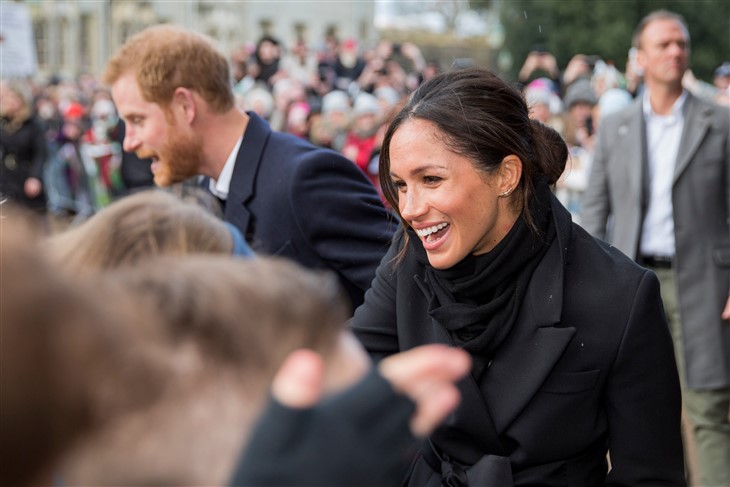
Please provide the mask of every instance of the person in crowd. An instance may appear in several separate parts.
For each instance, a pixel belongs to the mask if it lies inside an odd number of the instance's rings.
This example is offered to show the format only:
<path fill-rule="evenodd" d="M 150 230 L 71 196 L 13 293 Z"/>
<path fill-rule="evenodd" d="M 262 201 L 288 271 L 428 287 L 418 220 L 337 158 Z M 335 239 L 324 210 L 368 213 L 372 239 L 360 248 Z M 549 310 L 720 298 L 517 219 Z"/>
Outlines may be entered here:
<path fill-rule="evenodd" d="M 120 169 L 122 152 L 120 140 L 116 132 L 118 128 L 118 117 L 113 102 L 107 98 L 98 98 L 90 108 L 90 127 L 83 135 L 81 143 L 81 151 L 94 163 L 97 180 L 95 185 L 99 193 L 97 199 L 99 207 L 107 206 L 111 200 L 119 196 L 122 192 L 122 182 L 119 170 Z"/>
<path fill-rule="evenodd" d="M 561 83 L 561 73 L 558 67 L 557 61 L 554 55 L 548 51 L 546 47 L 540 44 L 536 44 L 531 48 L 526 57 L 524 62 L 519 71 L 517 88 L 522 89 L 532 81 L 541 77 L 545 77 L 550 80 L 556 86 L 558 91 L 560 91 Z"/>
<path fill-rule="evenodd" d="M 318 145 L 331 148 L 336 151 L 341 152 L 344 146 L 346 137 L 351 123 L 352 113 L 352 105 L 350 97 L 346 92 L 339 90 L 333 90 L 325 95 L 322 99 L 321 108 L 322 113 L 320 130 L 315 130 L 312 139 Z"/>
<path fill-rule="evenodd" d="M 152 166 L 156 184 L 166 186 L 198 174 L 207 176 L 212 193 L 225 202 L 225 219 L 239 229 L 255 251 L 289 257 L 310 268 L 334 270 L 354 306 L 359 305 L 393 234 L 392 222 L 376 191 L 361 171 L 339 153 L 316 147 L 297 137 L 272 131 L 266 123 L 253 113 L 242 113 L 234 107 L 227 59 L 204 36 L 173 26 L 161 25 L 148 28 L 131 38 L 108 63 L 104 75 L 120 115 L 128 123 L 123 149 L 154 159 Z"/>
<path fill-rule="evenodd" d="M 590 80 L 593 76 L 596 63 L 599 59 L 599 57 L 594 55 L 588 55 L 581 53 L 579 53 L 572 56 L 561 76 L 561 91 L 567 91 L 567 87 L 577 81 L 582 79 L 586 80 Z"/>
<path fill-rule="evenodd" d="M 357 95 L 354 102 L 352 113 L 352 121 L 343 146 L 342 153 L 367 175 L 373 184 L 377 187 L 377 172 L 371 173 L 369 165 L 378 144 L 377 134 L 381 124 L 381 113 L 378 99 L 373 95 L 364 92 Z"/>
<path fill-rule="evenodd" d="M 259 39 L 254 52 L 252 61 L 249 65 L 249 71 L 252 75 L 255 81 L 263 83 L 269 88 L 273 88 L 276 82 L 282 78 L 284 74 L 280 69 L 280 64 L 282 53 L 282 49 L 279 40 L 271 36 L 267 35 Z"/>
<path fill-rule="evenodd" d="M 296 40 L 287 52 L 282 57 L 280 67 L 288 77 L 295 79 L 310 90 L 317 81 L 318 72 L 317 69 L 317 60 L 311 51 L 309 45 L 305 40 L 300 38 Z"/>
<path fill-rule="evenodd" d="M 272 130 L 287 132 L 287 120 L 289 109 L 294 103 L 301 102 L 305 102 L 307 98 L 305 88 L 303 84 L 297 80 L 289 78 L 280 78 L 274 85 L 272 89 L 272 95 L 274 103 L 274 107 L 268 122 Z"/>
<path fill-rule="evenodd" d="M 350 310 L 335 275 L 310 272 L 285 259 L 233 260 L 224 255 L 168 256 L 90 276 L 60 272 L 37 243 L 41 233 L 31 231 L 33 218 L 5 206 L 1 223 L 3 277 L 13 284 L 0 288 L 3 302 L 3 349 L 0 371 L 3 400 L 0 447 L 4 461 L 0 476 L 3 485 L 151 485 L 225 485 L 257 414 L 266 402 L 273 373 L 293 349 L 319 355 L 321 367 L 296 367 L 296 375 L 316 375 L 306 382 L 278 379 L 276 398 L 284 404 L 303 406 L 302 393 L 313 402 L 324 394 L 328 410 L 303 423 L 314 425 L 321 419 L 353 431 L 363 426 L 361 415 L 374 408 L 388 419 L 359 437 L 357 445 L 339 449 L 341 468 L 331 469 L 319 450 L 315 451 L 320 484 L 342 479 L 349 485 L 375 485 L 382 474 L 382 461 L 401 469 L 413 434 L 426 434 L 458 404 L 459 394 L 452 382 L 468 371 L 469 357 L 457 350 L 426 348 L 386 360 L 351 392 L 348 386 L 371 368 L 365 352 L 344 325 Z M 301 467 L 290 455 L 303 445 L 317 445 L 325 429 L 309 429 L 303 434 L 280 427 L 267 438 L 278 438 L 277 433 L 294 434 L 291 449 L 276 469 L 293 473 Z M 371 468 L 353 472 L 349 466 L 366 460 Z M 344 446 L 339 435 L 328 435 L 333 447 Z M 348 387 L 342 399 L 331 394 Z M 359 409 L 351 407 L 354 393 Z"/>
<path fill-rule="evenodd" d="M 607 62 L 599 58 L 595 62 L 591 78 L 590 77 L 591 86 L 596 98 L 600 98 L 607 90 L 620 88 L 625 82 L 623 75 L 611 62 Z"/>
<path fill-rule="evenodd" d="M 308 103 L 301 101 L 297 101 L 290 104 L 287 110 L 286 117 L 286 126 L 285 131 L 290 134 L 307 140 L 309 139 L 310 125 L 310 120 L 311 108 Z"/>
<path fill-rule="evenodd" d="M 598 100 L 589 80 L 585 79 L 580 79 L 569 85 L 564 98 L 564 103 L 566 111 L 566 119 L 564 136 L 567 142 L 570 147 L 579 147 L 590 152 L 593 146 L 593 138 L 594 132 L 592 116 L 592 111 Z"/>
<path fill-rule="evenodd" d="M 146 366 L 154 356 L 147 347 L 149 330 L 156 321 L 150 320 L 123 296 L 107 297 L 95 286 L 71 279 L 45 258 L 37 243 L 44 233 L 36 224 L 35 214 L 4 204 L 0 221 L 0 256 L 3 284 L 0 288 L 2 307 L 2 352 L 0 356 L 0 393 L 2 400 L 0 411 L 0 456 L 2 460 L 0 484 L 18 487 L 56 484 L 59 463 L 65 454 L 91 432 L 124 414 L 148 406 L 155 392 L 164 385 L 167 376 L 162 369 Z"/>
<path fill-rule="evenodd" d="M 726 61 L 716 68 L 713 74 L 713 84 L 717 91 L 716 92 L 715 99 L 716 103 L 723 105 L 730 105 L 730 61 Z"/>
<path fill-rule="evenodd" d="M 268 121 L 272 115 L 274 110 L 274 99 L 272 94 L 266 89 L 260 86 L 255 86 L 246 93 L 243 98 L 243 112 L 251 111 L 257 114 L 262 119 Z"/>
<path fill-rule="evenodd" d="M 566 144 L 555 130 L 531 119 L 522 94 L 486 69 L 451 69 L 423 83 L 393 120 L 386 133 L 381 154 L 380 177 L 384 193 L 400 217 L 403 229 L 397 234 L 350 326 L 375 360 L 428 343 L 453 344 L 469 352 L 474 363 L 469 376 L 459 383 L 463 404 L 423 444 L 404 483 L 413 486 L 460 485 L 685 485 L 680 428 L 681 398 L 670 334 L 662 311 L 658 278 L 572 222 L 568 211 L 554 198 L 550 188 L 562 174 L 569 153 Z"/>
<path fill-rule="evenodd" d="M 155 338 L 162 359 L 171 364 L 174 370 L 152 405 L 97 431 L 73 453 L 60 471 L 67 485 L 225 485 L 232 474 L 237 458 L 252 425 L 266 402 L 272 378 L 288 354 L 299 347 L 319 352 L 327 362 L 326 392 L 333 392 L 359 380 L 370 367 L 370 360 L 355 338 L 344 327 L 350 310 L 334 274 L 308 272 L 294 262 L 279 258 L 233 259 L 223 254 L 173 255 L 166 258 L 158 257 L 137 265 L 106 272 L 99 280 L 116 294 L 130 295 L 140 311 L 155 310 L 160 317 L 159 336 Z"/>
<path fill-rule="evenodd" d="M 50 236 L 45 244 L 50 255 L 58 265 L 74 272 L 110 269 L 135 264 L 157 255 L 183 255 L 193 253 L 217 253 L 251 256 L 252 252 L 235 226 L 222 222 L 198 204 L 183 201 L 178 197 L 158 189 L 150 189 L 119 199 L 84 222 L 63 232 Z"/>
<path fill-rule="evenodd" d="M 46 211 L 46 195 L 44 190 L 43 175 L 48 155 L 48 150 L 44 127 L 34 114 L 32 98 L 29 88 L 20 81 L 8 80 L 0 80 L 0 175 L 0 199 L 9 199 L 41 213 Z"/>
<path fill-rule="evenodd" d="M 337 55 L 331 68 L 334 80 L 334 88 L 347 92 L 352 96 L 359 90 L 358 81 L 365 69 L 366 63 L 359 51 L 359 44 L 357 40 L 353 38 L 348 38 L 337 44 Z"/>
<path fill-rule="evenodd" d="M 345 325 L 350 309 L 335 274 L 310 272 L 292 261 L 270 257 L 234 261 L 223 256 L 201 255 L 182 258 L 163 258 L 106 274 L 100 282 L 108 281 L 110 289 L 133 296 L 141 310 L 154 309 L 162 319 L 156 344 L 164 360 L 174 368 L 163 389 L 150 408 L 130 414 L 99 430 L 70 454 L 60 473 L 68 485 L 226 485 L 259 415 L 266 404 L 274 375 L 292 352 L 303 348 L 322 357 L 318 392 L 328 398 L 363 378 L 372 365 L 364 350 Z M 407 449 L 415 442 L 408 426 L 411 417 L 414 432 L 429 431 L 458 401 L 458 393 L 451 381 L 467 371 L 468 358 L 436 349 L 415 352 L 421 357 L 400 357 L 382 365 L 368 383 L 380 383 L 380 396 L 360 397 L 363 409 L 374 408 L 388 418 L 381 427 L 366 424 L 374 437 L 400 441 L 377 443 L 366 436 L 343 450 L 342 467 L 329 467 L 317 446 L 322 438 L 335 447 L 344 447 L 338 434 L 364 427 L 350 404 L 343 404 L 330 415 L 331 424 L 344 427 L 339 430 L 325 429 L 301 431 L 306 422 L 269 425 L 269 440 L 282 431 L 297 437 L 281 455 L 267 459 L 277 472 L 297 469 L 296 454 L 303 446 L 315 460 L 317 484 L 332 485 L 329 469 L 343 476 L 337 478 L 347 485 L 377 485 L 382 473 L 374 462 L 364 463 L 365 458 L 389 459 L 396 469 L 404 470 Z M 437 401 L 419 414 L 412 401 L 427 403 Z M 355 460 L 367 465 L 367 469 L 349 470 Z M 420 396 L 443 396 L 408 400 L 418 387 Z M 384 396 L 391 400 L 385 404 L 373 399 Z M 455 363 L 449 366 L 442 364 L 447 357 Z M 261 485 L 249 481 L 233 485 Z M 383 410 L 398 404 L 399 411 Z M 422 390 L 435 385 L 436 391 Z"/>
<path fill-rule="evenodd" d="M 68 214 L 75 222 L 82 221 L 90 216 L 100 207 L 98 203 L 99 189 L 96 166 L 93 161 L 89 160 L 81 150 L 83 136 L 86 126 L 83 117 L 83 107 L 79 104 L 70 104 L 63 111 L 63 120 L 61 128 L 54 141 L 50 144 L 51 154 L 47 175 L 49 202 L 49 207 L 54 214 Z"/>
<path fill-rule="evenodd" d="M 589 183 L 582 206 L 584 227 L 592 234 L 607 241 L 643 266 L 653 270 L 659 276 L 665 313 L 672 333 L 682 386 L 684 407 L 694 430 L 700 486 L 730 485 L 730 423 L 727 416 L 730 406 L 730 246 L 730 118 L 728 110 L 700 99 L 683 89 L 682 80 L 689 61 L 690 39 L 686 24 L 680 16 L 661 9 L 650 14 L 638 24 L 633 39 L 638 64 L 643 71 L 644 91 L 629 108 L 601 120 Z"/>
<path fill-rule="evenodd" d="M 529 108 L 531 118 L 549 126 L 562 135 L 565 130 L 566 120 L 563 114 L 564 105 L 561 99 L 558 95 L 554 83 L 547 78 L 539 78 L 529 83 L 522 91 Z"/>
<path fill-rule="evenodd" d="M 376 98 L 380 107 L 381 121 L 386 122 L 390 120 L 397 110 L 398 106 L 404 98 L 396 89 L 390 86 L 382 86 L 374 90 L 373 94 Z"/>

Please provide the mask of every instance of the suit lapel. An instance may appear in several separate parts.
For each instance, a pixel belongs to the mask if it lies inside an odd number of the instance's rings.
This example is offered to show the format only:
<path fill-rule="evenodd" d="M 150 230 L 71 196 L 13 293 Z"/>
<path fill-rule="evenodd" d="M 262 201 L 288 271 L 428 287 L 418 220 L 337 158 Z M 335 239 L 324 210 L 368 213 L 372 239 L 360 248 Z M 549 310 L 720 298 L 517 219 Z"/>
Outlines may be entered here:
<path fill-rule="evenodd" d="M 709 128 L 711 123 L 711 111 L 709 107 L 704 106 L 692 95 L 688 94 L 685 116 L 684 128 L 678 152 L 675 168 L 673 182 L 676 182 L 682 173 L 687 167 Z"/>
<path fill-rule="evenodd" d="M 263 152 L 271 132 L 270 127 L 254 113 L 248 113 L 250 119 L 245 130 L 233 172 L 224 214 L 225 220 L 237 227 L 248 240 L 250 240 L 250 222 L 251 214 L 245 203 L 255 194 L 255 180 L 262 158 Z"/>
<path fill-rule="evenodd" d="M 571 221 L 563 207 L 556 204 L 554 198 L 552 207 L 558 235 L 532 276 L 523 307 L 511 335 L 500 348 L 482 381 L 481 390 L 486 400 L 497 431 L 503 432 L 524 408 L 542 384 L 567 347 L 575 332 L 574 328 L 560 328 L 553 326 L 560 322 L 562 311 L 564 269 L 571 232 Z"/>

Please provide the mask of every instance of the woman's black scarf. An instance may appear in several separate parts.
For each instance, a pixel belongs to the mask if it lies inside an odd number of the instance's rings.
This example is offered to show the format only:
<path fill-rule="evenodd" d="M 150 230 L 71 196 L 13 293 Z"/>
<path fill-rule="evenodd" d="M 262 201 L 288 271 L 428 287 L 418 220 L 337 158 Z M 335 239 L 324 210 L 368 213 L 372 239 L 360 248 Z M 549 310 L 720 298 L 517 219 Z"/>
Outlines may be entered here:
<path fill-rule="evenodd" d="M 443 270 L 434 269 L 428 262 L 427 255 L 419 239 L 411 233 L 410 244 L 420 260 L 425 263 L 426 270 L 424 278 L 425 284 L 432 290 L 429 305 L 429 314 L 447 329 L 456 345 L 470 352 L 474 361 L 473 375 L 478 380 L 499 346 L 509 334 L 515 322 L 531 276 L 556 234 L 550 206 L 551 193 L 546 180 L 539 178 L 529 209 L 538 234 L 529 228 L 523 217 L 519 217 L 504 239 L 490 252 L 480 255 L 470 255 L 453 267 Z"/>

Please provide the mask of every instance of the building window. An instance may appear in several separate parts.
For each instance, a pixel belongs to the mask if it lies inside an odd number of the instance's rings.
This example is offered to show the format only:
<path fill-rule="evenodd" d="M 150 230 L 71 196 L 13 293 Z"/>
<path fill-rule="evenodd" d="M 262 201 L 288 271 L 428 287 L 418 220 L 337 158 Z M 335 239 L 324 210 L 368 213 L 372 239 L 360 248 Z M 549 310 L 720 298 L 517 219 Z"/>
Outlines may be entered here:
<path fill-rule="evenodd" d="M 296 41 L 307 42 L 307 27 L 305 23 L 301 22 L 296 22 L 294 25 L 294 32 Z"/>
<path fill-rule="evenodd" d="M 60 20 L 60 31 L 58 34 L 61 41 L 56 45 L 61 47 L 60 51 L 61 53 L 61 66 L 64 68 L 69 68 L 79 61 L 73 57 L 77 54 L 72 52 L 72 47 L 74 44 L 72 41 L 72 37 L 73 33 L 70 27 L 70 21 L 65 17 Z"/>
<path fill-rule="evenodd" d="M 46 68 L 49 61 L 48 54 L 48 32 L 45 20 L 41 19 L 33 22 L 33 27 L 38 65 L 40 69 Z"/>
<path fill-rule="evenodd" d="M 262 37 L 265 36 L 273 36 L 273 22 L 269 19 L 262 19 L 259 21 L 259 25 L 261 30 Z"/>
<path fill-rule="evenodd" d="M 81 15 L 80 20 L 80 34 L 79 38 L 80 42 L 79 50 L 80 52 L 79 67 L 82 72 L 91 72 L 91 62 L 92 56 L 91 49 L 94 43 L 91 37 L 93 19 L 91 15 L 87 13 Z"/>
<path fill-rule="evenodd" d="M 336 25 L 330 24 L 326 26 L 325 35 L 325 37 L 339 41 L 339 29 Z"/>

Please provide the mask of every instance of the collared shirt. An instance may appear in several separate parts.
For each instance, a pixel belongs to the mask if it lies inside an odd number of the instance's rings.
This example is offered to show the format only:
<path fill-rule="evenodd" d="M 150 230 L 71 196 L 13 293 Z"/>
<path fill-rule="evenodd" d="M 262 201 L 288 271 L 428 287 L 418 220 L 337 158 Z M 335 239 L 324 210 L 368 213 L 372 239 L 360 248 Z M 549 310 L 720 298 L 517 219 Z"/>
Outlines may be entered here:
<path fill-rule="evenodd" d="M 217 180 L 210 179 L 209 184 L 209 189 L 212 194 L 222 200 L 227 200 L 229 192 L 232 175 L 236 160 L 242 141 L 242 135 L 237 141 L 224 166 Z"/>
<path fill-rule="evenodd" d="M 685 122 L 684 108 L 686 104 L 687 94 L 684 90 L 675 103 L 669 115 L 659 115 L 652 110 L 648 89 L 643 96 L 643 109 L 647 141 L 649 196 L 647 211 L 643 223 L 640 253 L 644 255 L 655 255 L 673 257 L 675 253 L 675 243 L 672 198 L 672 189 L 680 142 Z"/>

